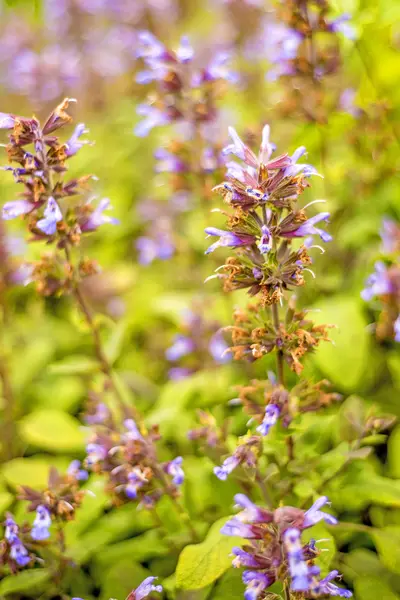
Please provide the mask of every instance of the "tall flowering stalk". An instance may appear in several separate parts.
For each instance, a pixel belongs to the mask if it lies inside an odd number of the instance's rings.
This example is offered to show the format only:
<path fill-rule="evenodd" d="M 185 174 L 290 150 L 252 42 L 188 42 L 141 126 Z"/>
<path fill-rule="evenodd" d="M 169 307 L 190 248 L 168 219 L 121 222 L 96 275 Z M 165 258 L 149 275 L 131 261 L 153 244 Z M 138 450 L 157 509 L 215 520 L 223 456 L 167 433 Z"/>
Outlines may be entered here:
<path fill-rule="evenodd" d="M 149 31 L 140 31 L 137 55 L 145 63 L 145 69 L 137 73 L 136 80 L 139 84 L 153 86 L 146 102 L 138 105 L 137 112 L 141 118 L 134 131 L 138 137 L 147 136 L 153 128 L 169 126 L 174 128 L 166 144 L 156 149 L 154 155 L 156 162 L 155 171 L 160 174 L 167 173 L 169 186 L 171 190 L 167 212 L 158 215 L 146 232 L 137 241 L 140 262 L 147 264 L 156 258 L 167 260 L 173 255 L 179 240 L 176 234 L 177 227 L 173 225 L 173 219 L 193 205 L 199 199 L 210 198 L 212 188 L 215 183 L 215 174 L 222 171 L 223 159 L 216 125 L 219 118 L 218 102 L 226 86 L 236 84 L 239 76 L 229 67 L 232 57 L 229 51 L 217 50 L 207 63 L 198 57 L 187 36 L 183 36 L 178 47 L 173 50 L 167 47 Z"/>
<path fill-rule="evenodd" d="M 289 367 L 297 375 L 301 374 L 303 357 L 318 346 L 321 340 L 327 340 L 327 326 L 317 326 L 307 318 L 307 311 L 295 309 L 293 298 L 287 301 L 287 294 L 305 284 L 305 277 L 313 275 L 311 254 L 314 249 L 323 250 L 315 241 L 315 236 L 325 243 L 332 239 L 322 226 L 329 218 L 329 212 L 321 212 L 310 216 L 307 209 L 315 202 L 300 206 L 301 193 L 309 186 L 309 178 L 317 173 L 313 166 L 299 160 L 305 155 L 305 147 L 298 148 L 292 155 L 286 154 L 273 157 L 275 146 L 269 141 L 270 127 L 265 125 L 258 155 L 245 145 L 232 127 L 229 131 L 232 141 L 222 152 L 226 155 L 233 155 L 242 162 L 228 162 L 226 180 L 215 188 L 229 207 L 229 212 L 221 211 L 226 218 L 225 229 L 210 227 L 205 232 L 218 239 L 206 250 L 207 254 L 222 246 L 232 248 L 234 252 L 217 271 L 215 277 L 223 281 L 225 291 L 244 289 L 256 300 L 247 309 L 235 311 L 235 325 L 230 328 L 234 345 L 230 350 L 236 359 L 256 360 L 267 354 L 275 353 L 277 362 L 277 376 L 271 375 L 268 382 L 255 381 L 240 390 L 238 400 L 257 425 L 254 431 L 239 439 L 236 450 L 213 470 L 219 479 L 224 480 L 240 467 L 259 485 L 268 510 L 256 506 L 244 495 L 236 496 L 237 503 L 245 510 L 224 526 L 222 533 L 236 535 L 252 540 L 250 544 L 233 550 L 235 556 L 234 565 L 247 567 L 243 577 L 246 600 L 254 600 L 277 580 L 282 580 L 287 598 L 291 598 L 291 591 L 314 596 L 329 594 L 350 597 L 351 593 L 329 583 L 337 574 L 332 572 L 326 579 L 318 580 L 319 570 L 312 561 L 319 554 L 314 545 L 301 545 L 301 530 L 323 520 L 332 525 L 337 519 L 318 510 L 328 501 L 324 496 L 306 512 L 292 507 L 273 508 L 289 492 L 291 488 L 270 489 L 260 466 L 264 439 L 279 422 L 286 429 L 298 413 L 316 410 L 339 397 L 324 391 L 325 381 L 317 385 L 304 381 L 291 390 L 286 388 L 285 368 Z M 289 463 L 294 459 L 296 450 L 293 436 L 289 432 L 286 436 Z M 278 499 L 275 492 L 283 494 Z"/>
<path fill-rule="evenodd" d="M 81 237 L 97 230 L 102 224 L 116 224 L 117 220 L 106 213 L 110 203 L 107 198 L 95 203 L 87 190 L 90 176 L 66 181 L 67 160 L 76 154 L 87 141 L 80 139 L 87 131 L 83 124 L 78 124 L 67 142 L 63 142 L 53 133 L 73 121 L 67 110 L 72 100 L 67 98 L 53 111 L 43 125 L 35 118 L 28 119 L 7 114 L 0 114 L 0 126 L 11 131 L 6 149 L 11 164 L 18 164 L 5 169 L 11 171 L 17 183 L 24 187 L 20 199 L 4 203 L 2 215 L 5 220 L 23 216 L 33 243 L 41 241 L 54 248 L 53 254 L 46 254 L 38 261 L 30 265 L 26 282 L 35 282 L 38 292 L 46 296 L 66 294 L 71 295 L 90 329 L 99 368 L 106 380 L 104 391 L 111 390 L 118 401 L 119 414 L 117 418 L 101 401 L 97 402 L 86 418 L 93 429 L 87 447 L 87 454 L 84 467 L 106 475 L 110 492 L 118 502 L 134 500 L 151 509 L 163 495 L 169 496 L 195 540 L 197 534 L 179 501 L 179 488 L 184 480 L 181 456 L 161 463 L 158 458 L 155 444 L 160 438 L 157 427 L 148 430 L 140 413 L 133 403 L 128 406 L 114 377 L 113 370 L 104 350 L 98 326 L 81 286 L 84 278 L 98 272 L 100 268 L 95 261 L 82 254 Z M 69 469 L 70 476 L 80 481 L 87 477 L 87 472 L 74 462 Z"/>

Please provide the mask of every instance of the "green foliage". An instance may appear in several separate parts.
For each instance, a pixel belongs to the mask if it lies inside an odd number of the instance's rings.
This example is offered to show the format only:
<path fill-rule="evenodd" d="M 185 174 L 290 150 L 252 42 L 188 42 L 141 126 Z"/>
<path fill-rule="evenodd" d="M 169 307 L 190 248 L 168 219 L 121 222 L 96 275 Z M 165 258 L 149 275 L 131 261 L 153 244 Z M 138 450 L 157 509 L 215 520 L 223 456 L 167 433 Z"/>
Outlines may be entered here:
<path fill-rule="evenodd" d="M 231 567 L 232 559 L 230 552 L 233 546 L 240 544 L 241 539 L 228 537 L 221 534 L 220 529 L 227 520 L 226 516 L 213 524 L 208 533 L 206 538 L 202 543 L 193 545 L 186 546 L 180 555 L 176 573 L 176 584 L 178 588 L 190 590 L 202 588 L 212 583 Z"/>

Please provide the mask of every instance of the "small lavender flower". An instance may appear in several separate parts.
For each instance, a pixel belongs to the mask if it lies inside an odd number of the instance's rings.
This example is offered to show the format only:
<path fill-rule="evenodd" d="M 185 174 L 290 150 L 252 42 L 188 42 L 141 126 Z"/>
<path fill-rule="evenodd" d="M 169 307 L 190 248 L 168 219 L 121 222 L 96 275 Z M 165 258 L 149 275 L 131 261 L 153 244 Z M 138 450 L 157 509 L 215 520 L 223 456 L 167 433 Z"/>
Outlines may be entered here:
<path fill-rule="evenodd" d="M 171 482 L 178 486 L 183 484 L 185 475 L 181 465 L 182 465 L 183 459 L 180 455 L 165 465 L 165 471 L 173 478 Z"/>
<path fill-rule="evenodd" d="M 237 518 L 238 517 L 233 517 L 221 528 L 220 532 L 224 535 L 237 537 L 241 537 L 245 539 L 259 539 L 262 537 L 260 534 L 252 525 L 244 523 Z"/>
<path fill-rule="evenodd" d="M 234 248 L 242 246 L 247 246 L 252 245 L 255 241 L 255 237 L 251 235 L 247 234 L 238 234 L 231 232 L 212 227 L 209 227 L 204 230 L 208 235 L 215 236 L 220 236 L 220 240 L 214 243 L 207 249 L 205 253 L 208 254 L 212 252 L 219 247 L 232 247 Z"/>
<path fill-rule="evenodd" d="M 175 251 L 175 246 L 168 231 L 156 231 L 153 237 L 145 236 L 139 237 L 136 242 L 136 246 L 139 253 L 139 262 L 144 265 L 148 265 L 158 258 L 162 260 L 167 260 L 172 257 Z"/>
<path fill-rule="evenodd" d="M 246 589 L 244 595 L 245 600 L 256 600 L 264 591 L 271 584 L 271 580 L 265 573 L 252 571 L 244 571 L 242 577 L 243 583 L 246 585 Z"/>
<path fill-rule="evenodd" d="M 346 589 L 338 587 L 336 584 L 331 583 L 340 573 L 336 570 L 332 570 L 326 577 L 319 581 L 316 590 L 318 594 L 324 595 L 324 594 L 328 595 L 341 597 L 345 598 L 349 598 L 353 596 L 352 592 Z"/>
<path fill-rule="evenodd" d="M 400 342 L 400 314 L 395 321 L 394 324 L 394 331 L 395 335 L 394 339 L 396 342 Z"/>
<path fill-rule="evenodd" d="M 143 436 L 142 436 L 136 423 L 133 418 L 128 418 L 130 419 L 125 419 L 123 424 L 127 431 L 124 433 L 122 437 L 123 441 L 136 440 L 143 440 Z"/>
<path fill-rule="evenodd" d="M 258 243 L 258 247 L 260 251 L 262 254 L 266 254 L 271 250 L 272 246 L 272 238 L 271 233 L 269 229 L 265 224 L 261 228 L 262 235 L 261 236 L 260 242 Z"/>
<path fill-rule="evenodd" d="M 157 577 L 150 576 L 143 581 L 132 593 L 132 597 L 131 600 L 141 600 L 149 595 L 150 593 L 155 592 L 162 593 L 163 589 L 161 585 L 152 585 L 157 578 Z"/>
<path fill-rule="evenodd" d="M 242 567 L 257 568 L 261 567 L 259 563 L 255 556 L 245 551 L 239 547 L 232 547 L 232 553 L 235 557 L 232 562 L 232 565 L 236 568 Z"/>
<path fill-rule="evenodd" d="M 277 421 L 280 414 L 280 409 L 277 405 L 273 404 L 266 405 L 265 415 L 261 424 L 257 427 L 257 431 L 264 436 L 268 435 L 271 428 Z"/>
<path fill-rule="evenodd" d="M 62 221 L 63 217 L 60 209 L 56 201 L 53 197 L 50 197 L 47 203 L 46 207 L 44 211 L 44 218 L 37 222 L 37 227 L 47 235 L 55 235 L 57 228 L 57 223 Z"/>
<path fill-rule="evenodd" d="M 386 265 L 383 262 L 379 261 L 375 263 L 375 273 L 369 276 L 366 282 L 366 288 L 361 292 L 361 296 L 365 301 L 369 301 L 374 297 L 389 294 L 392 292 L 392 285 L 388 276 L 387 269 Z"/>
<path fill-rule="evenodd" d="M 88 133 L 88 131 L 83 123 L 79 123 L 76 127 L 74 131 L 69 140 L 65 143 L 66 149 L 66 156 L 70 157 L 76 154 L 83 146 L 83 145 L 89 143 L 86 140 L 82 141 L 79 138 L 84 134 Z"/>
<path fill-rule="evenodd" d="M 184 356 L 193 352 L 195 348 L 195 344 L 193 340 L 188 337 L 181 334 L 175 336 L 173 344 L 167 349 L 165 353 L 165 357 L 170 361 L 174 361 L 178 360 Z"/>
<path fill-rule="evenodd" d="M 209 350 L 214 360 L 218 363 L 225 363 L 231 361 L 231 356 L 226 352 L 229 348 L 223 337 L 221 332 L 217 331 L 211 338 L 209 344 Z"/>
<path fill-rule="evenodd" d="M 305 237 L 318 234 L 324 242 L 328 242 L 332 240 L 332 236 L 325 231 L 315 226 L 316 223 L 323 221 L 327 221 L 330 217 L 330 213 L 326 212 L 321 212 L 302 223 L 295 229 L 291 231 L 282 231 L 282 237 L 290 238 Z"/>
<path fill-rule="evenodd" d="M 213 470 L 215 475 L 222 481 L 227 480 L 228 476 L 240 463 L 240 459 L 234 456 L 230 456 L 224 460 L 223 464 L 219 467 L 215 467 Z"/>
<path fill-rule="evenodd" d="M 167 124 L 170 122 L 170 117 L 161 110 L 153 106 L 148 105 L 144 104 L 137 105 L 136 111 L 138 115 L 145 117 L 144 119 L 137 124 L 134 130 L 135 135 L 139 137 L 146 137 L 153 128 L 159 126 Z"/>
<path fill-rule="evenodd" d="M 267 510 L 259 507 L 254 503 L 244 494 L 236 494 L 234 497 L 236 507 L 241 507 L 243 510 L 235 516 L 240 520 L 245 522 L 256 523 L 266 523 L 271 522 L 272 518 L 272 514 Z"/>
<path fill-rule="evenodd" d="M 5 538 L 11 545 L 15 542 L 18 541 L 19 528 L 15 521 L 11 515 L 8 515 L 6 519 L 4 524 L 5 526 Z"/>
<path fill-rule="evenodd" d="M 31 559 L 29 555 L 28 551 L 19 539 L 17 539 L 12 543 L 10 551 L 10 558 L 14 560 L 19 566 L 24 567 L 29 563 Z"/>
<path fill-rule="evenodd" d="M 119 220 L 115 218 L 108 215 L 102 214 L 111 207 L 109 198 L 103 198 L 98 204 L 95 209 L 91 212 L 87 220 L 81 224 L 81 230 L 85 232 L 97 230 L 101 225 L 106 224 L 119 224 Z"/>
<path fill-rule="evenodd" d="M 18 200 L 14 201 L 11 201 L 4 204 L 2 210 L 2 219 L 6 220 L 10 220 L 22 215 L 29 213 L 34 208 L 33 204 L 26 200 Z"/>
<path fill-rule="evenodd" d="M 300 530 L 293 528 L 291 528 L 286 530 L 283 535 L 283 539 L 288 559 L 291 578 L 291 589 L 294 591 L 307 591 L 310 587 L 310 573 L 306 561 L 305 563 L 304 555 L 300 539 L 301 535 Z"/>
<path fill-rule="evenodd" d="M 91 414 L 86 414 L 84 418 L 86 423 L 91 425 L 104 423 L 105 420 L 110 416 L 110 412 L 106 404 L 102 402 L 98 402 L 95 408 L 95 412 Z"/>
<path fill-rule="evenodd" d="M 128 474 L 127 479 L 128 477 L 128 482 L 125 486 L 125 492 L 127 497 L 131 499 L 136 499 L 137 497 L 138 490 L 145 485 L 148 481 L 146 476 L 139 467 L 134 467 Z"/>
<path fill-rule="evenodd" d="M 345 13 L 338 17 L 328 24 L 328 30 L 335 33 L 341 33 L 347 38 L 353 42 L 356 38 L 356 34 L 353 26 L 348 23 L 351 18 L 351 14 Z"/>
<path fill-rule="evenodd" d="M 87 480 L 89 476 L 88 472 L 84 469 L 81 468 L 81 461 L 77 460 L 73 460 L 70 464 L 67 470 L 67 474 L 72 477 L 78 481 L 85 481 Z"/>
<path fill-rule="evenodd" d="M 49 529 L 52 522 L 50 513 L 48 509 L 43 505 L 39 505 L 36 511 L 36 515 L 31 532 L 31 537 L 37 541 L 41 541 L 50 538 L 50 533 Z"/>
<path fill-rule="evenodd" d="M 87 466 L 92 466 L 105 459 L 107 455 L 107 450 L 101 444 L 90 442 L 92 443 L 87 444 L 86 449 L 87 454 L 86 461 Z"/>
<path fill-rule="evenodd" d="M 327 513 L 320 511 L 320 508 L 329 503 L 327 496 L 323 496 L 314 502 L 314 503 L 306 512 L 304 516 L 303 528 L 311 527 L 322 520 L 323 520 L 330 525 L 334 525 L 338 523 L 337 519 L 333 516 Z"/>

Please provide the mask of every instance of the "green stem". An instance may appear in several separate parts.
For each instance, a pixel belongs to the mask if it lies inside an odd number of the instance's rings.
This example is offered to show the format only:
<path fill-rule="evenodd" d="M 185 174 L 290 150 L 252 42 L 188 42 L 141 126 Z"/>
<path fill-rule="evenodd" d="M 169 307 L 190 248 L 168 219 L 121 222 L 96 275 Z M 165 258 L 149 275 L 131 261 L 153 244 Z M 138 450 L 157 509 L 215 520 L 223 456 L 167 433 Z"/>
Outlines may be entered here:
<path fill-rule="evenodd" d="M 257 468 L 256 475 L 256 480 L 259 486 L 264 501 L 268 508 L 273 509 L 275 504 L 273 499 L 272 494 L 267 483 L 264 480 L 259 470 Z"/>
<path fill-rule="evenodd" d="M 277 350 L 277 369 L 278 381 L 280 385 L 284 386 L 284 363 L 283 354 L 282 350 Z M 272 313 L 274 326 L 277 334 L 279 335 L 280 329 L 279 311 L 278 306 L 275 302 L 272 306 Z"/>

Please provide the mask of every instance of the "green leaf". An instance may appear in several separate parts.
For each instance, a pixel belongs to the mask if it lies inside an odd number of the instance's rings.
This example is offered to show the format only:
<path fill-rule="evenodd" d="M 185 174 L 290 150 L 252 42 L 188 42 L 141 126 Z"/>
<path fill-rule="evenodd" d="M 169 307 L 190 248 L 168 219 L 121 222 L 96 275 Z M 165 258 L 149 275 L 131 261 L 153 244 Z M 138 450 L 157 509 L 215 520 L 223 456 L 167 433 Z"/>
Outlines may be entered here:
<path fill-rule="evenodd" d="M 372 529 L 371 533 L 379 555 L 382 563 L 386 568 L 395 573 L 400 574 L 400 526 L 392 526 L 379 529 Z"/>
<path fill-rule="evenodd" d="M 84 355 L 75 355 L 67 357 L 63 360 L 48 366 L 47 371 L 52 374 L 65 375 L 82 375 L 91 374 L 99 371 L 99 362 L 93 358 L 90 358 Z"/>
<path fill-rule="evenodd" d="M 336 385 L 341 389 L 348 391 L 355 390 L 363 380 L 369 355 L 370 337 L 366 329 L 366 324 L 359 301 L 352 298 L 338 296 L 333 299 L 318 304 L 318 308 L 322 312 L 314 317 L 318 323 L 326 323 L 336 325 L 338 329 L 330 331 L 329 335 L 335 344 L 324 343 L 320 345 L 313 359 L 321 371 Z"/>
<path fill-rule="evenodd" d="M 126 332 L 127 328 L 127 322 L 121 319 L 115 326 L 112 331 L 110 336 L 104 346 L 104 353 L 108 360 L 111 365 L 118 359 L 122 351 L 123 346 Z"/>
<path fill-rule="evenodd" d="M 107 570 L 103 571 L 103 575 L 101 589 L 101 600 L 108 600 L 111 598 L 126 598 L 130 592 L 140 584 L 144 579 L 150 575 L 149 571 L 136 563 L 133 559 L 127 558 L 116 564 Z"/>
<path fill-rule="evenodd" d="M 37 456 L 26 458 L 17 458 L 10 461 L 1 468 L 1 474 L 10 486 L 16 487 L 23 485 L 34 487 L 36 489 L 42 489 L 47 487 L 50 467 L 54 466 L 61 471 L 65 471 L 70 461 L 63 459 L 56 459 L 53 457 L 42 458 Z"/>
<path fill-rule="evenodd" d="M 212 593 L 209 600 L 243 600 L 243 596 L 245 587 L 242 581 L 242 570 L 238 569 L 231 569 L 224 574 L 218 582 L 213 593 Z"/>
<path fill-rule="evenodd" d="M 83 450 L 85 441 L 85 435 L 78 420 L 66 413 L 57 410 L 47 409 L 32 412 L 21 420 L 18 425 L 21 438 L 27 443 L 42 449 L 54 452 L 62 453 L 67 452 L 78 452 Z"/>
<path fill-rule="evenodd" d="M 51 573 L 49 569 L 30 569 L 13 575 L 5 577 L 0 583 L 0 596 L 11 594 L 21 594 L 25 591 L 31 597 L 42 592 L 46 583 L 51 578 Z"/>
<path fill-rule="evenodd" d="M 400 479 L 400 425 L 397 425 L 391 434 L 388 441 L 387 452 L 387 459 L 388 475 L 396 479 Z"/>
<path fill-rule="evenodd" d="M 242 542 L 241 538 L 234 538 L 221 534 L 220 529 L 227 521 L 229 517 L 224 517 L 213 524 L 206 538 L 202 543 L 194 545 L 190 545 L 183 549 L 180 555 L 176 572 L 176 583 L 178 588 L 187 589 L 189 590 L 202 588 L 210 584 L 220 577 L 223 573 L 229 569 L 232 563 L 232 558 L 230 554 L 233 546 L 238 545 Z"/>
<path fill-rule="evenodd" d="M 375 600 L 379 599 L 384 600 L 399 600 L 400 596 L 395 593 L 381 578 L 368 576 L 356 579 L 354 583 L 355 589 L 355 597 L 359 600 Z"/>
<path fill-rule="evenodd" d="M 67 522 L 64 529 L 66 538 L 67 545 L 71 545 L 72 543 L 76 542 L 78 537 L 95 521 L 102 515 L 105 507 L 111 503 L 111 499 L 105 490 L 106 483 L 104 477 L 98 476 L 91 476 L 89 480 L 81 489 L 90 492 L 85 494 L 83 501 L 75 515 L 74 520 Z"/>

